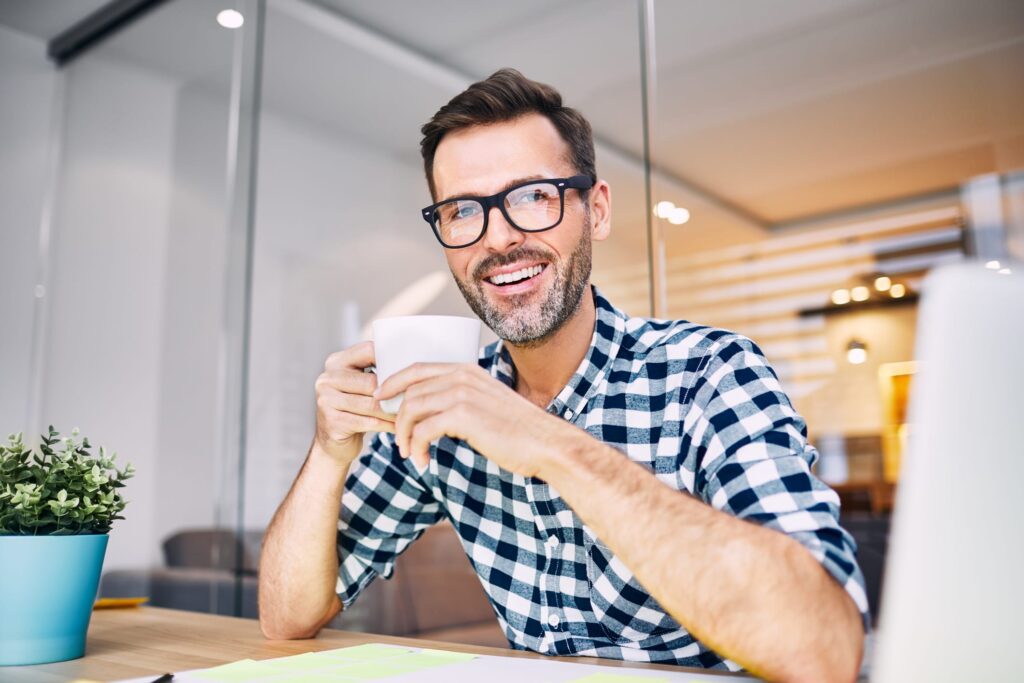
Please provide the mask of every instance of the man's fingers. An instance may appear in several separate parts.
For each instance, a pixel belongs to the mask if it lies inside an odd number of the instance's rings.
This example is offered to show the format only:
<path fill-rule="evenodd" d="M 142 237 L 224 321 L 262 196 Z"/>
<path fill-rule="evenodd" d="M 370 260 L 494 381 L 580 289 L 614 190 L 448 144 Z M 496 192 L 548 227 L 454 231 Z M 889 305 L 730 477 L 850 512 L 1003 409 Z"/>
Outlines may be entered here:
<path fill-rule="evenodd" d="M 354 416 L 360 428 L 360 432 L 364 433 L 369 432 L 384 432 L 393 433 L 395 429 L 395 424 L 391 421 L 369 416 Z"/>
<path fill-rule="evenodd" d="M 361 370 L 375 364 L 374 342 L 365 341 L 329 355 L 325 363 L 325 370 L 330 371 L 344 369 L 344 368 Z"/>
<path fill-rule="evenodd" d="M 413 428 L 410 435 L 406 457 L 411 457 L 422 469 L 429 463 L 430 443 L 445 436 L 455 436 L 453 433 L 451 416 L 439 412 L 418 422 Z"/>
<path fill-rule="evenodd" d="M 436 386 L 444 378 L 436 378 L 413 385 L 405 394 L 396 422 L 395 441 L 399 448 L 402 455 L 406 457 L 411 456 L 410 441 L 412 430 L 423 420 L 445 409 L 451 399 L 449 393 Z"/>
<path fill-rule="evenodd" d="M 335 440 L 343 441 L 352 437 L 370 432 L 393 432 L 395 427 L 393 422 L 370 416 L 360 415 L 352 413 L 339 413 L 324 429 L 328 437 Z"/>
<path fill-rule="evenodd" d="M 369 396 L 342 392 L 329 388 L 319 394 L 317 398 L 317 404 L 320 409 L 326 412 L 335 411 L 373 417 L 391 422 L 395 417 L 383 411 L 378 401 Z"/>
<path fill-rule="evenodd" d="M 409 386 L 437 376 L 450 374 L 466 370 L 465 364 L 445 363 L 416 363 L 389 377 L 380 387 L 377 394 L 378 398 L 387 399 L 398 395 L 406 390 Z"/>
<path fill-rule="evenodd" d="M 317 379 L 315 384 L 318 395 L 324 391 L 332 389 L 342 393 L 366 396 L 372 396 L 377 387 L 377 378 L 375 374 L 347 368 L 323 372 Z"/>

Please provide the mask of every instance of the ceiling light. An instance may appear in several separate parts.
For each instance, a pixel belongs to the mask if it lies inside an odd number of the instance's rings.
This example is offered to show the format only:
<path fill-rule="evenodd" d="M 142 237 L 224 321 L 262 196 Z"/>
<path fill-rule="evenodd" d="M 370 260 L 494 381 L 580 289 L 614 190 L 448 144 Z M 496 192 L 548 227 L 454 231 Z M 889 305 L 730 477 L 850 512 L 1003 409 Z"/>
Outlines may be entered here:
<path fill-rule="evenodd" d="M 1000 274 L 1007 275 L 1011 274 L 1011 270 L 1007 267 L 1008 268 L 1003 268 L 997 271 Z"/>
<path fill-rule="evenodd" d="M 241 13 L 233 9 L 226 9 L 219 12 L 216 18 L 218 23 L 225 28 L 234 29 L 241 27 L 244 22 L 244 18 Z"/>
<path fill-rule="evenodd" d="M 661 201 L 656 204 L 654 212 L 658 218 L 668 219 L 672 211 L 676 208 L 673 202 L 669 201 Z"/>
<path fill-rule="evenodd" d="M 875 289 L 880 292 L 888 291 L 891 287 L 892 283 L 890 278 L 886 276 L 881 276 L 875 279 L 874 284 Z"/>
<path fill-rule="evenodd" d="M 869 298 L 870 294 L 868 288 L 865 286 L 858 286 L 851 289 L 851 297 L 854 301 L 859 302 L 865 301 Z"/>
<path fill-rule="evenodd" d="M 689 221 L 690 217 L 690 213 L 687 209 L 679 207 L 681 208 L 675 208 L 670 211 L 667 218 L 670 223 L 676 225 L 682 225 Z"/>
<path fill-rule="evenodd" d="M 989 260 L 984 266 L 989 269 L 996 270 L 1000 269 L 1000 262 L 997 260 Z"/>
<path fill-rule="evenodd" d="M 850 302 L 850 292 L 846 289 L 838 289 L 832 292 L 831 299 L 833 304 L 838 305 L 843 305 Z"/>
<path fill-rule="evenodd" d="M 899 283 L 896 283 L 890 288 L 889 293 L 892 298 L 901 298 L 906 294 L 906 289 L 904 285 Z"/>
<path fill-rule="evenodd" d="M 856 340 L 851 340 L 847 346 L 847 359 L 850 364 L 863 364 L 867 359 L 867 347 L 866 343 Z"/>

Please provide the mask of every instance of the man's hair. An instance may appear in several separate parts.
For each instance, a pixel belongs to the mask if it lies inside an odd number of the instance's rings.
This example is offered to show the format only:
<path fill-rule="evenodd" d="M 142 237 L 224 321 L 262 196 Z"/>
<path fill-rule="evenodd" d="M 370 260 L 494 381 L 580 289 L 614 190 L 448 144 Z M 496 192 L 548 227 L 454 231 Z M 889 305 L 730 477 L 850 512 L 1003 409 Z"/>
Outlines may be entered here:
<path fill-rule="evenodd" d="M 473 84 L 450 100 L 421 129 L 422 134 L 421 149 L 426 177 L 432 197 L 436 199 L 436 189 L 432 172 L 436 149 L 447 133 L 471 127 L 506 122 L 531 113 L 541 114 L 551 121 L 569 148 L 569 160 L 577 172 L 596 180 L 595 156 L 591 125 L 577 110 L 562 105 L 562 95 L 553 87 L 529 79 L 515 69 L 505 68 L 497 71 L 487 78 Z"/>

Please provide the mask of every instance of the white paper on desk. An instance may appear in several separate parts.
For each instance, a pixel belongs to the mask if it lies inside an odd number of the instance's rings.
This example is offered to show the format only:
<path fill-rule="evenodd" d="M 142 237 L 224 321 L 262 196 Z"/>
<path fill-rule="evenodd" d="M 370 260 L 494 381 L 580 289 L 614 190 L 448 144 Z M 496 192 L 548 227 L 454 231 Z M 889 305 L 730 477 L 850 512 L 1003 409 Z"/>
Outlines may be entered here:
<path fill-rule="evenodd" d="M 640 683 L 635 679 L 647 679 L 652 683 L 710 683 L 757 682 L 761 679 L 738 675 L 725 675 L 721 672 L 696 673 L 608 666 L 540 659 L 479 655 L 475 659 L 418 671 L 414 673 L 373 679 L 373 683 L 481 683 L 521 683 L 525 681 L 543 681 L 547 683 L 567 683 L 598 674 L 608 677 L 600 683 Z M 211 683 L 210 679 L 193 676 L 202 670 L 175 673 L 173 683 Z M 250 679 L 259 683 L 283 683 L 298 672 L 283 672 L 278 676 Z M 356 683 L 370 679 L 344 677 L 339 670 L 331 670 L 331 676 L 341 683 Z M 114 683 L 150 683 L 163 672 L 156 672 L 152 675 L 119 681 Z M 316 671 L 302 671 L 312 674 Z"/>

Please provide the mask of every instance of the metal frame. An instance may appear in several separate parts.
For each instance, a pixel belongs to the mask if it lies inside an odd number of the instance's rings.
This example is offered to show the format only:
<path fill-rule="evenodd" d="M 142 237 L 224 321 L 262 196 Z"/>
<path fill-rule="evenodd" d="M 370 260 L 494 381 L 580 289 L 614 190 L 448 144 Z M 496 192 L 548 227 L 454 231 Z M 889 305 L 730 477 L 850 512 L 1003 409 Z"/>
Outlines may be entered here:
<path fill-rule="evenodd" d="M 48 57 L 60 67 L 64 66 L 87 50 L 134 21 L 150 10 L 162 4 L 167 0 L 113 0 L 56 36 L 49 42 L 47 50 Z"/>

